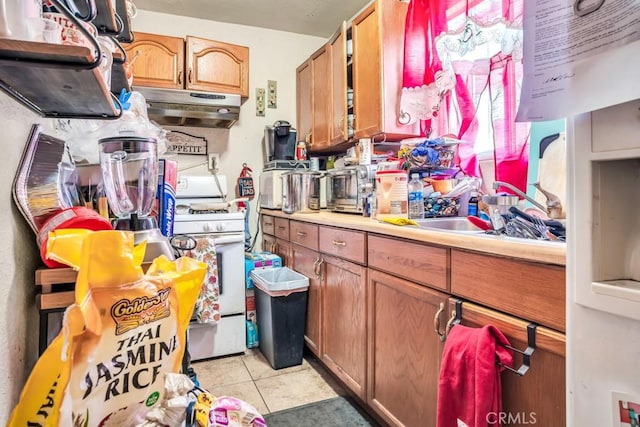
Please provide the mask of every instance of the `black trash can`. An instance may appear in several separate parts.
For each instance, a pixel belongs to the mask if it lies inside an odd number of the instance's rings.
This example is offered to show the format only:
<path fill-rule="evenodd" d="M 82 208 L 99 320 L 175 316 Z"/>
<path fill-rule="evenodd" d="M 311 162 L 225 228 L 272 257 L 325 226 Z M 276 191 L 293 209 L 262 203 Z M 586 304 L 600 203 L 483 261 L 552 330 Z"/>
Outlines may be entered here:
<path fill-rule="evenodd" d="M 304 338 L 309 280 L 305 276 L 286 267 L 264 269 L 255 269 L 250 273 L 255 286 L 255 294 L 257 325 L 259 336 L 259 348 L 274 369 L 280 369 L 301 364 L 304 344 Z"/>

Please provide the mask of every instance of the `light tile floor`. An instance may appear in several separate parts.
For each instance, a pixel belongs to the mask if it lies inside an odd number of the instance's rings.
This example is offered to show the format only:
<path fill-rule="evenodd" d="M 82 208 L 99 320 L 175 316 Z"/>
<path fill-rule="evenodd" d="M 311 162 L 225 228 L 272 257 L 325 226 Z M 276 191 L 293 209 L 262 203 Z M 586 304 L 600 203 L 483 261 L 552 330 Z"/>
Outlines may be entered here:
<path fill-rule="evenodd" d="M 209 391 L 215 396 L 232 396 L 247 402 L 256 408 L 263 415 L 274 412 L 335 397 L 339 395 L 345 395 L 346 391 L 337 383 L 320 363 L 313 356 L 305 354 L 302 365 L 276 370 L 272 369 L 268 361 L 258 349 L 248 349 L 244 355 L 232 356 L 204 361 L 193 362 L 192 366 L 196 373 L 201 387 Z"/>

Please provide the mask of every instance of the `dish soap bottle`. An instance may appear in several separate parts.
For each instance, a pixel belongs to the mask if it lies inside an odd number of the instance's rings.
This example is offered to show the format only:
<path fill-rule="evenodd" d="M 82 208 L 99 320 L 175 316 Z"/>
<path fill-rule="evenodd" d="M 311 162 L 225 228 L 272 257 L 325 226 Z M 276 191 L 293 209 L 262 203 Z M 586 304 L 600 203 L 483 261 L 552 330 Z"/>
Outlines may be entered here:
<path fill-rule="evenodd" d="M 420 179 L 417 173 L 411 174 L 411 179 L 408 184 L 408 207 L 409 219 L 424 219 L 424 208 L 423 187 L 423 183 Z"/>
<path fill-rule="evenodd" d="M 468 204 L 467 215 L 470 216 L 479 216 L 478 213 L 478 191 L 474 190 L 471 190 L 470 195 L 470 199 L 469 197 Z"/>

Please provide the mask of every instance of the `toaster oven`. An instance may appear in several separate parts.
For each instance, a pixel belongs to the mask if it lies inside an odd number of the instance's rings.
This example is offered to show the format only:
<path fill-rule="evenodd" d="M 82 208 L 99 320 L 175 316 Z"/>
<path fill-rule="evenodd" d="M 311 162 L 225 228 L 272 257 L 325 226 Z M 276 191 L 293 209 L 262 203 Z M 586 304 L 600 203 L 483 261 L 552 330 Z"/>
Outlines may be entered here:
<path fill-rule="evenodd" d="M 375 183 L 375 165 L 356 165 L 343 168 L 328 170 L 326 176 L 326 187 L 327 209 L 336 212 L 362 213 L 364 208 L 364 201 L 366 197 L 365 188 L 366 183 Z"/>

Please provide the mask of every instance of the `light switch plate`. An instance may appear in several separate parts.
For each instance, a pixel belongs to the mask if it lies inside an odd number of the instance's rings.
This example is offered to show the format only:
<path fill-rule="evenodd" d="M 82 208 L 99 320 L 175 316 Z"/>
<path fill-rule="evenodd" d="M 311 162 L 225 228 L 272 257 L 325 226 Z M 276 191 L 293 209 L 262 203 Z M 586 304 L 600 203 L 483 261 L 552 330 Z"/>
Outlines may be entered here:
<path fill-rule="evenodd" d="M 265 115 L 265 89 L 263 88 L 256 88 L 256 116 L 259 116 L 264 117 Z"/>
<path fill-rule="evenodd" d="M 277 108 L 277 82 L 273 80 L 269 80 L 268 83 L 268 95 L 267 93 L 268 100 L 267 107 L 270 108 Z"/>

